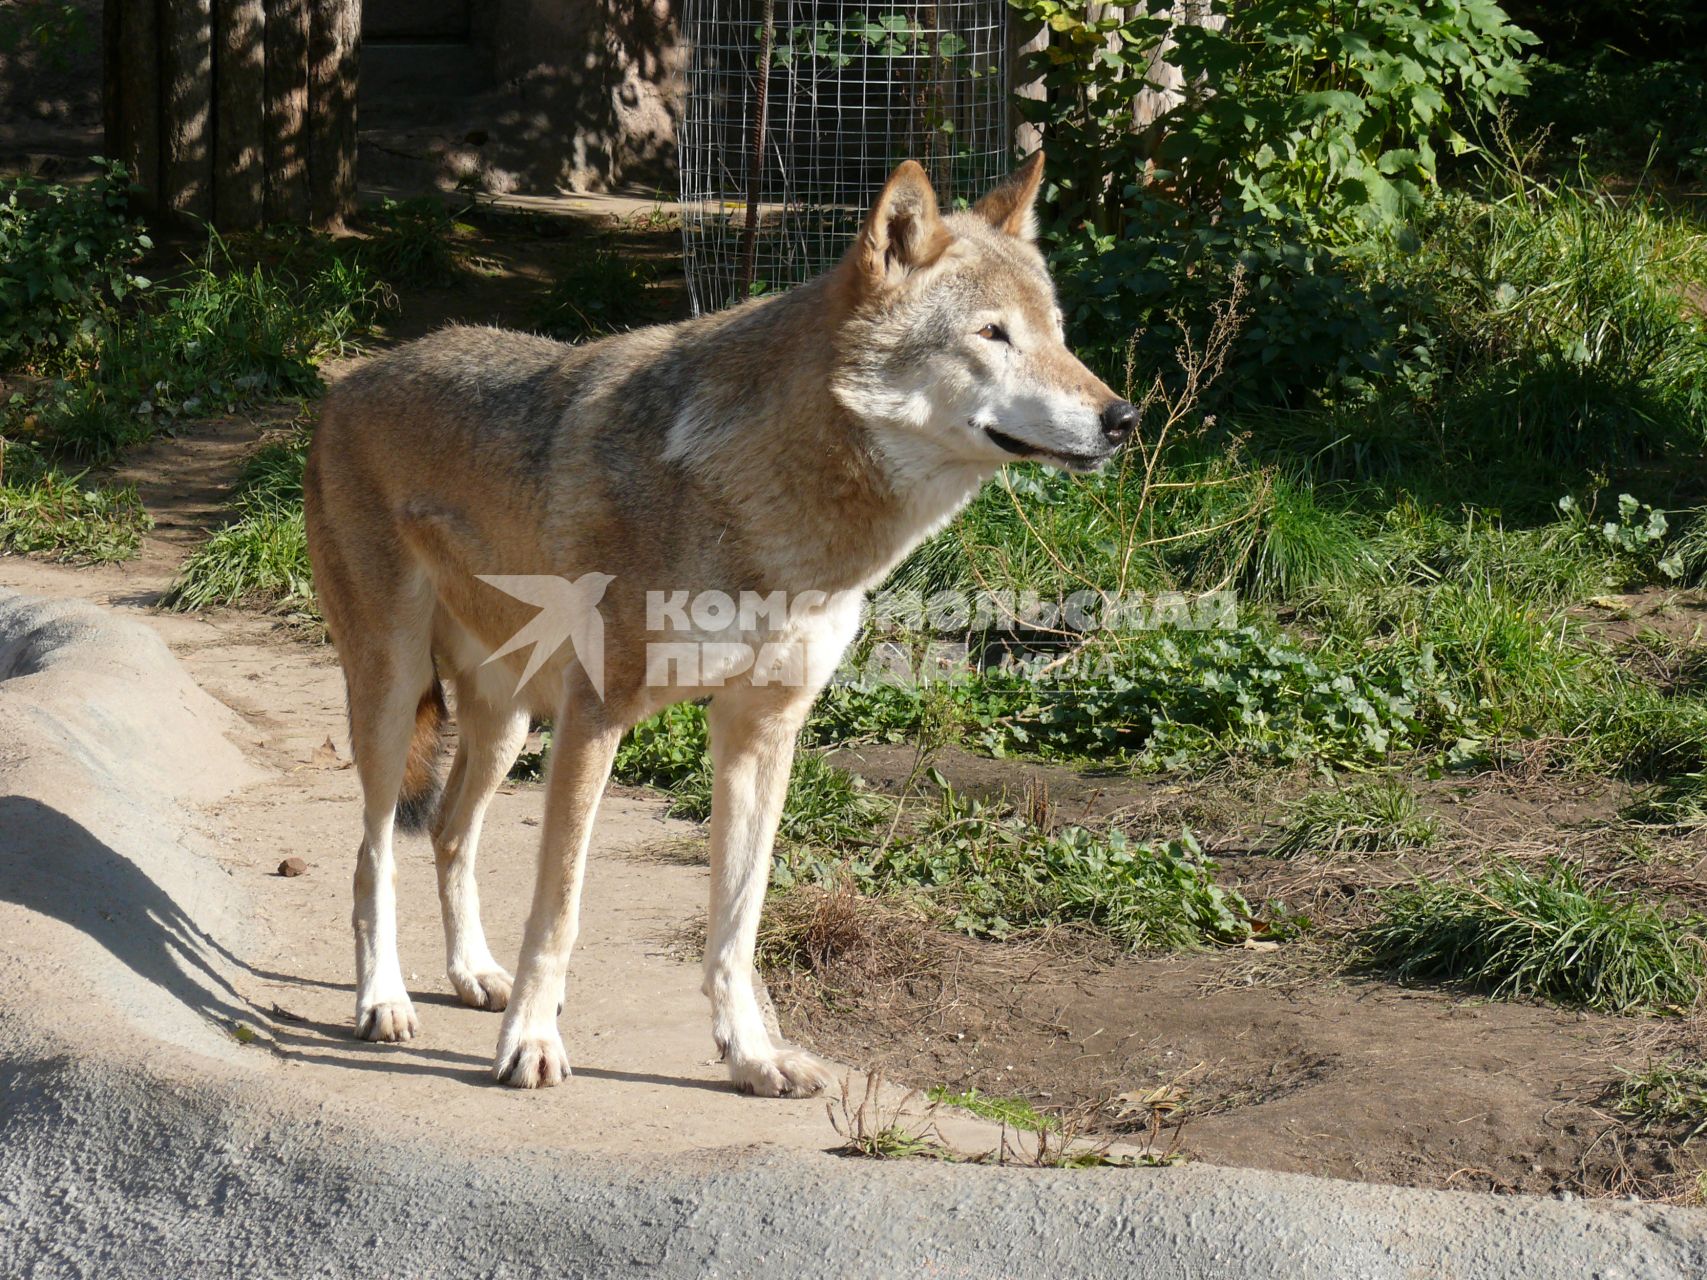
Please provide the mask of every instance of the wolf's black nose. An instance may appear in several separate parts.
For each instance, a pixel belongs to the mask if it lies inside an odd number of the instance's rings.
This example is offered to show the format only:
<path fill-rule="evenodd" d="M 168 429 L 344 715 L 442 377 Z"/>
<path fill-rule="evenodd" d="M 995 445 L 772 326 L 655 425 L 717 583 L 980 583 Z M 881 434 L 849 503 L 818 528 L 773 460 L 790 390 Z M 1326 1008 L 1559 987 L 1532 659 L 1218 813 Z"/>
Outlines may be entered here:
<path fill-rule="evenodd" d="M 1101 415 L 1101 429 L 1106 439 L 1112 444 L 1117 446 L 1122 443 L 1132 434 L 1138 422 L 1138 412 L 1134 405 L 1124 400 L 1118 400 L 1106 406 Z"/>

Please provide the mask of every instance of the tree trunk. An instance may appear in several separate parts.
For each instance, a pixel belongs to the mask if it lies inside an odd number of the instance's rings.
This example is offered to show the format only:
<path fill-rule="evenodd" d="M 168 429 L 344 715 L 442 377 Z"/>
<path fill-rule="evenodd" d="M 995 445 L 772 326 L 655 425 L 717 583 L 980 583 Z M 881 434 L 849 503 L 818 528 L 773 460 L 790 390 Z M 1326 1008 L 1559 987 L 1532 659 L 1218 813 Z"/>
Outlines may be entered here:
<path fill-rule="evenodd" d="M 270 221 L 311 221 L 336 228 L 354 207 L 356 168 L 356 89 L 362 0 L 107 0 L 103 8 L 103 116 L 108 154 L 126 163 L 138 187 L 138 211 L 211 219 L 221 229 L 245 229 Z"/>
<path fill-rule="evenodd" d="M 316 224 L 331 228 L 341 227 L 344 217 L 354 209 L 356 184 L 356 94 L 360 41 L 361 0 L 310 0 L 308 159 L 311 215 Z"/>

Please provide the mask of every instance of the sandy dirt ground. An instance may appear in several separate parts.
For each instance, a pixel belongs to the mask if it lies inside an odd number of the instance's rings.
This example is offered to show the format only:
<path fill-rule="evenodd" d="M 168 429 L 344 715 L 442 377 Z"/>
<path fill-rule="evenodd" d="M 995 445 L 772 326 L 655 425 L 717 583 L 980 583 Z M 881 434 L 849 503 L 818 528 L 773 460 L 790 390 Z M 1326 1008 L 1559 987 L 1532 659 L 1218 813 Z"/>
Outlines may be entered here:
<path fill-rule="evenodd" d="M 423 1024 L 420 1036 L 403 1045 L 376 1045 L 354 1039 L 350 883 L 359 812 L 357 779 L 350 761 L 341 680 L 331 648 L 305 642 L 269 619 L 233 612 L 185 616 L 154 611 L 148 603 L 165 584 L 134 564 L 113 569 L 77 569 L 0 557 L 0 585 L 55 599 L 84 598 L 140 621 L 160 635 L 197 685 L 234 713 L 228 730 L 252 768 L 251 781 L 193 813 L 193 846 L 229 877 L 240 920 L 229 956 L 213 958 L 232 988 L 222 1004 L 191 993 L 223 1058 L 238 1044 L 244 1066 L 274 1076 L 292 1091 L 424 1126 L 459 1142 L 492 1148 L 558 1146 L 576 1151 L 689 1150 L 763 1142 L 817 1150 L 838 1144 L 821 1100 L 757 1100 L 733 1093 L 712 1044 L 691 936 L 706 907 L 706 870 L 648 853 L 691 827 L 664 817 L 662 801 L 617 789 L 603 805 L 589 868 L 586 907 L 561 1024 L 575 1075 L 565 1086 L 532 1094 L 502 1089 L 488 1079 L 499 1016 L 462 1007 L 447 980 L 431 850 L 424 837 L 399 837 L 399 936 L 405 976 Z M 481 850 L 479 875 L 487 932 L 497 956 L 514 964 L 530 892 L 544 792 L 525 786 L 504 789 L 493 802 Z M 288 856 L 305 860 L 308 873 L 286 878 L 276 872 Z M 196 742 L 183 743 L 185 770 L 204 768 Z M 968 1122 L 968 1142 L 984 1141 L 983 1127 Z M 163 927 L 153 918 L 135 921 L 137 931 Z"/>

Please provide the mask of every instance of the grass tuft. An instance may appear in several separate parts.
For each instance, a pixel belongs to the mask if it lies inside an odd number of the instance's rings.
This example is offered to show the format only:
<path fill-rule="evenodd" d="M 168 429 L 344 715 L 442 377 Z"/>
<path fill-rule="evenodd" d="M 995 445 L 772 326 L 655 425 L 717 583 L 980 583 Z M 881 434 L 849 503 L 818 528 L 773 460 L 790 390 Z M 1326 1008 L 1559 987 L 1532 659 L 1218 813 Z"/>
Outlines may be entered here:
<path fill-rule="evenodd" d="M 1353 852 L 1371 853 L 1430 848 L 1439 836 L 1435 820 L 1421 813 L 1416 794 L 1394 779 L 1315 792 L 1294 803 L 1284 818 L 1281 836 L 1272 851 L 1281 856 L 1315 853 Z"/>
<path fill-rule="evenodd" d="M 1640 1072 L 1628 1074 L 1613 1094 L 1613 1104 L 1618 1111 L 1648 1125 L 1690 1125 L 1685 1143 L 1707 1130 L 1707 1065 L 1667 1059 Z"/>
<path fill-rule="evenodd" d="M 1059 1119 L 1038 1112 L 1027 1100 L 1017 1097 L 1001 1097 L 982 1094 L 975 1087 L 953 1092 L 945 1084 L 927 1090 L 927 1096 L 932 1103 L 959 1108 L 981 1118 L 997 1122 L 1014 1129 L 1034 1132 L 1059 1129 Z"/>
<path fill-rule="evenodd" d="M 1380 918 L 1361 938 L 1369 965 L 1402 980 L 1462 982 L 1500 998 L 1532 997 L 1611 1012 L 1675 1012 L 1695 1005 L 1703 978 L 1702 946 L 1693 922 L 1670 918 L 1643 899 L 1586 886 L 1572 867 L 1554 861 L 1543 874 L 1510 865 L 1469 880 L 1419 880 L 1386 893 Z"/>
<path fill-rule="evenodd" d="M 142 535 L 153 525 L 133 486 L 86 485 L 82 474 L 68 475 L 44 464 L 31 450 L 0 441 L 0 553 L 38 555 L 75 563 L 116 563 L 133 557 L 140 548 Z"/>
<path fill-rule="evenodd" d="M 302 503 L 302 472 L 310 435 L 303 429 L 285 439 L 261 447 L 245 466 L 233 505 L 236 519 L 211 537 L 186 560 L 162 604 L 169 609 L 186 610 L 240 604 L 278 606 L 316 614 Z"/>

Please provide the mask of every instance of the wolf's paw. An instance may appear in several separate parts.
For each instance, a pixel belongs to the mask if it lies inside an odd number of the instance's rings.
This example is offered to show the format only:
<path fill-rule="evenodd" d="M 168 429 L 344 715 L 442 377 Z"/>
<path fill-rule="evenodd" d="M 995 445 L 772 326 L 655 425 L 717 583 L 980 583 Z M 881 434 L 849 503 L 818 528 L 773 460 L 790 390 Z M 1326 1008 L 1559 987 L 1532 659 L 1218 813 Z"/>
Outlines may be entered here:
<path fill-rule="evenodd" d="M 571 1075 L 570 1066 L 560 1035 L 554 1026 L 548 1032 L 520 1033 L 506 1027 L 501 1035 L 494 1065 L 494 1079 L 515 1088 L 531 1089 L 555 1086 Z"/>
<path fill-rule="evenodd" d="M 468 1007 L 496 1012 L 505 1010 L 508 1004 L 512 987 L 512 977 L 507 971 L 495 966 L 479 970 L 453 969 L 449 971 L 450 980 L 462 1003 Z"/>
<path fill-rule="evenodd" d="M 820 1093 L 830 1085 L 832 1079 L 828 1068 L 812 1055 L 798 1049 L 781 1049 L 764 1058 L 731 1061 L 730 1072 L 732 1082 L 739 1091 L 763 1097 L 809 1097 Z"/>
<path fill-rule="evenodd" d="M 357 1035 L 363 1039 L 376 1042 L 401 1042 L 411 1040 L 419 1032 L 419 1022 L 411 1003 L 406 997 L 401 999 L 383 1000 L 358 1008 L 357 1021 Z"/>

